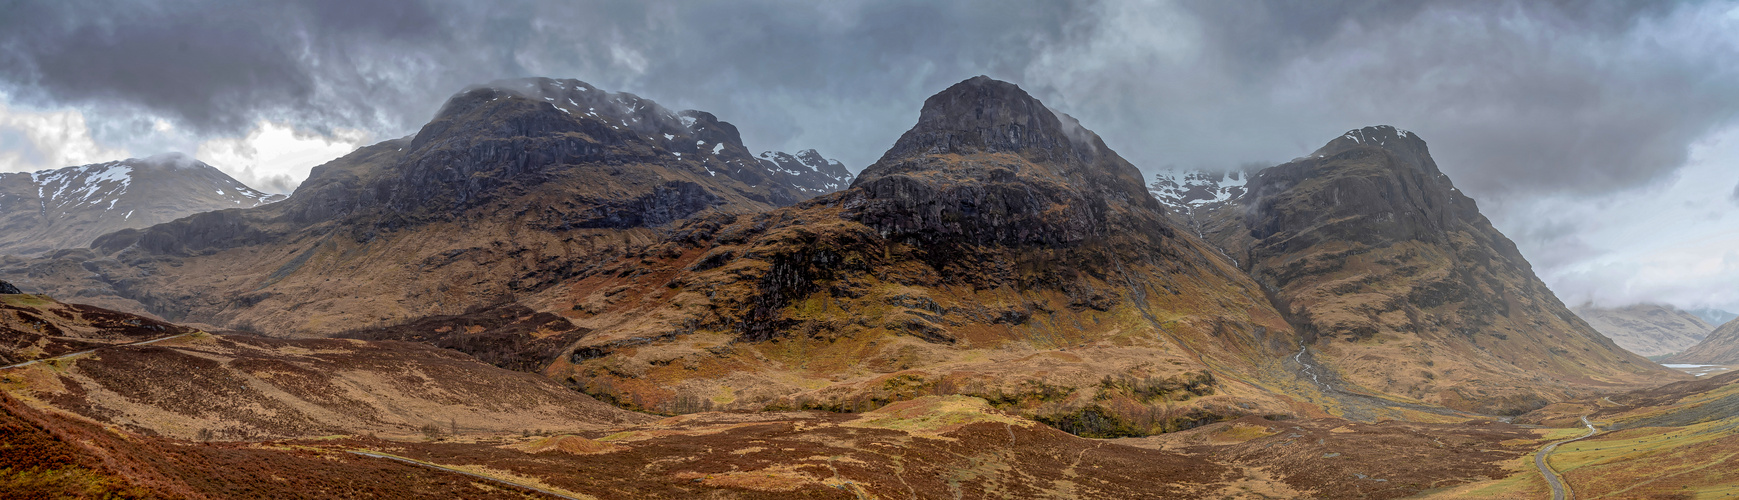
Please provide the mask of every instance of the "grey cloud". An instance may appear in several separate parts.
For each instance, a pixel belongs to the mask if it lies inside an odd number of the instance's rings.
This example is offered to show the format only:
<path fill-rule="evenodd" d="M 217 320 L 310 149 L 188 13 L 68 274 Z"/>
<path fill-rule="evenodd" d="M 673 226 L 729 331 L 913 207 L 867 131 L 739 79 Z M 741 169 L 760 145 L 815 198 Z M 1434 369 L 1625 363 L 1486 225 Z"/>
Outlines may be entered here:
<path fill-rule="evenodd" d="M 1739 106 L 1735 46 L 1671 36 L 1707 5 L 1657 2 L 1448 2 L 1353 0 L 1340 2 L 928 1 L 562 2 L 552 0 L 248 2 L 136 0 L 102 5 L 47 1 L 16 4 L 0 17 L 0 84 L 24 102 L 87 106 L 102 119 L 97 138 L 118 144 L 149 132 L 142 117 L 166 117 L 203 135 L 236 135 L 261 118 L 287 120 L 309 129 L 362 128 L 390 138 L 413 132 L 449 94 L 469 84 L 516 76 L 576 77 L 606 88 L 634 92 L 676 108 L 704 108 L 739 126 L 752 148 L 815 147 L 858 168 L 873 160 L 911 123 L 924 96 L 976 73 L 1013 80 L 1098 133 L 1137 165 L 1224 169 L 1251 162 L 1275 163 L 1309 151 L 1346 129 L 1382 122 L 1408 128 L 1428 139 L 1445 169 L 1475 197 L 1505 197 L 1560 190 L 1599 192 L 1650 181 L 1683 163 L 1689 142 L 1728 122 Z"/>
<path fill-rule="evenodd" d="M 1736 185 L 1734 189 L 1733 193 L 1731 197 L 1734 202 L 1739 202 L 1739 185 Z"/>
<path fill-rule="evenodd" d="M 83 108 L 99 141 L 138 149 L 152 143 L 152 120 L 165 118 L 201 137 L 240 136 L 259 119 L 285 120 L 305 129 L 360 128 L 382 139 L 413 133 L 451 93 L 472 84 L 520 76 L 569 77 L 654 99 L 672 109 L 701 108 L 737 125 L 751 149 L 815 148 L 858 169 L 875 160 L 915 119 L 924 97 L 978 73 L 1016 82 L 1057 111 L 1074 117 L 1138 166 L 1225 169 L 1280 162 L 1311 151 L 1347 129 L 1382 123 L 1408 128 L 1428 140 L 1440 166 L 1501 225 L 1543 266 L 1570 265 L 1592 248 L 1552 219 L 1540 223 L 1525 201 L 1546 198 L 1588 199 L 1658 183 L 1685 164 L 1690 144 L 1733 123 L 1739 108 L 1739 37 L 1732 35 L 1732 4 L 1696 1 L 1457 1 L 1209 2 L 1154 0 L 796 1 L 321 0 L 315 1 L 126 0 L 101 3 L 30 0 L 0 5 L 0 92 L 18 105 Z"/>
<path fill-rule="evenodd" d="M 862 167 L 909 125 L 925 95 L 977 73 L 1016 74 L 1045 42 L 1084 15 L 1078 3 L 1061 0 L 953 2 L 893 1 L 686 3 L 682 2 L 441 1 L 331 0 L 308 2 L 134 1 L 94 5 L 66 2 L 28 2 L 0 10 L 0 88 L 31 105 L 80 105 L 110 122 L 139 121 L 139 117 L 165 117 L 202 135 L 238 135 L 260 118 L 286 120 L 312 129 L 363 128 L 389 138 L 412 132 L 452 93 L 470 84 L 517 76 L 576 77 L 609 89 L 635 92 L 675 108 L 690 107 L 711 111 L 740 126 L 755 148 L 816 147 Z M 140 134 L 135 127 L 104 125 L 98 138 L 121 144 Z"/>

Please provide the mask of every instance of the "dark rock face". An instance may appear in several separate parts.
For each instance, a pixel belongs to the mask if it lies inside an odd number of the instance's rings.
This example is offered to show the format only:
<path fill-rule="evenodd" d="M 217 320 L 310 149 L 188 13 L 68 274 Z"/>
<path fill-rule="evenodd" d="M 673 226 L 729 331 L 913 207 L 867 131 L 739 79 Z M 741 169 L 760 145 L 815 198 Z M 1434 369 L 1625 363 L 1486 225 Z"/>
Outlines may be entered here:
<path fill-rule="evenodd" d="M 1348 241 L 1371 245 L 1386 245 L 1403 241 L 1420 241 L 1444 245 L 1452 231 L 1469 228 L 1511 266 L 1531 272 L 1531 268 L 1511 242 L 1491 228 L 1472 199 L 1462 194 L 1437 168 L 1423 141 L 1415 135 L 1385 125 L 1348 132 L 1306 158 L 1264 170 L 1248 182 L 1247 191 L 1256 208 L 1244 218 L 1252 236 L 1270 247 L 1251 251 L 1272 254 L 1296 251 L 1331 241 Z M 1358 169 L 1341 169 L 1348 164 L 1366 166 Z"/>
<path fill-rule="evenodd" d="M 890 159 L 907 158 L 927 154 L 959 154 L 1005 152 L 1028 152 L 1056 153 L 1059 157 L 1073 153 L 1076 149 L 1064 131 L 1064 125 L 1056 114 L 1013 84 L 980 76 L 959 83 L 927 99 L 917 124 L 900 138 L 877 165 L 884 164 Z"/>
<path fill-rule="evenodd" d="M 1341 373 L 1342 378 L 1377 391 L 1405 395 L 1463 410 L 1491 413 L 1516 413 L 1600 387 L 1581 382 L 1590 379 L 1613 385 L 1637 384 L 1669 375 L 1603 337 L 1569 311 L 1536 276 L 1515 245 L 1480 214 L 1474 201 L 1460 192 L 1436 166 L 1423 139 L 1387 125 L 1348 131 L 1309 156 L 1260 171 L 1248 180 L 1246 192 L 1223 203 L 1204 204 L 1187 215 L 1198 228 L 1268 289 L 1273 303 L 1330 365 L 1361 358 L 1360 373 Z M 1413 342 L 1417 350 L 1376 363 L 1362 357 L 1369 346 Z"/>
<path fill-rule="evenodd" d="M 10 283 L 4 281 L 0 281 L 0 294 L 20 294 L 24 293 L 15 286 Z"/>
<path fill-rule="evenodd" d="M 1106 147 L 1101 140 L 1066 116 L 1055 113 L 1013 84 L 975 76 L 927 99 L 916 126 L 904 134 L 878 162 L 864 170 L 845 199 L 848 216 L 895 238 L 932 244 L 1069 245 L 1110 234 L 1116 228 L 1140 227 L 1140 234 L 1166 235 L 1170 227 L 1151 217 L 1126 217 L 1113 222 L 1113 206 L 1131 206 L 1160 214 L 1161 207 L 1147 194 L 1138 170 Z M 974 155 L 972 161 L 959 161 L 962 155 Z"/>
<path fill-rule="evenodd" d="M 635 198 L 619 202 L 607 202 L 596 206 L 592 211 L 592 217 L 579 221 L 574 227 L 604 228 L 656 227 L 686 218 L 722 202 L 719 198 L 700 185 L 690 182 L 670 181 L 655 187 L 652 191 Z"/>

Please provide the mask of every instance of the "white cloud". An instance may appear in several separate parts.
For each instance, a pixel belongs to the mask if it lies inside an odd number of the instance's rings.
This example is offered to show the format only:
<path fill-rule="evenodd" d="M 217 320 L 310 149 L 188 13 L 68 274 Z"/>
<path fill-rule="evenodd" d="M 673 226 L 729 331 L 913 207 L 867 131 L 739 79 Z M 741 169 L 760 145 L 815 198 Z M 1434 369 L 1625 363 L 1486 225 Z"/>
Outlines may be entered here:
<path fill-rule="evenodd" d="M 298 130 L 287 124 L 262 120 L 244 137 L 211 139 L 199 144 L 195 157 L 227 173 L 245 184 L 267 192 L 288 193 L 307 178 L 312 168 L 353 151 L 371 142 L 371 133 L 353 129 L 337 129 L 328 135 Z"/>
<path fill-rule="evenodd" d="M 1591 302 L 1604 306 L 1619 306 L 1641 302 L 1669 303 L 1682 308 L 1713 307 L 1739 312 L 1739 211 L 1734 211 L 1730 189 L 1739 177 L 1739 126 L 1713 134 L 1691 146 L 1688 163 L 1672 176 L 1660 182 L 1597 197 L 1556 196 L 1530 200 L 1489 211 L 1499 229 L 1516 238 L 1524 254 L 1536 265 L 1536 272 L 1568 304 Z"/>
<path fill-rule="evenodd" d="M 130 155 L 127 150 L 105 147 L 94 140 L 83 113 L 75 108 L 55 111 L 35 111 L 12 108 L 0 100 L 0 142 L 6 142 L 5 135 L 15 140 L 0 150 L 0 171 L 31 171 L 123 159 Z"/>

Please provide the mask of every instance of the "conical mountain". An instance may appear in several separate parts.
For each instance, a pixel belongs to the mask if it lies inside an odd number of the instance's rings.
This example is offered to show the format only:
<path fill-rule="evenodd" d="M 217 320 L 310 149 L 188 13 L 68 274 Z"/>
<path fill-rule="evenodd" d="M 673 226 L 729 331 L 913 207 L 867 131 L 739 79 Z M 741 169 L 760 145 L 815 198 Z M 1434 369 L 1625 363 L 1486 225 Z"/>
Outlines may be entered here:
<path fill-rule="evenodd" d="M 55 250 L 87 247 L 97 236 L 122 229 L 147 227 L 196 213 L 233 208 L 249 208 L 283 199 L 282 195 L 268 194 L 254 190 L 213 167 L 184 155 L 172 153 L 154 156 L 25 173 L 0 173 L 0 254 L 28 256 Z"/>
<path fill-rule="evenodd" d="M 467 89 L 452 96 L 432 120 L 413 136 L 368 146 L 319 167 L 286 201 L 251 209 L 208 212 L 149 227 L 118 231 L 94 239 L 89 250 L 0 267 L 0 274 L 24 287 L 82 302 L 187 321 L 288 336 L 323 335 L 437 314 L 457 314 L 535 291 L 656 240 L 660 226 L 707 211 L 746 213 L 787 205 L 814 195 L 789 184 L 744 148 L 735 127 L 699 110 L 676 112 L 633 94 L 604 91 L 581 81 L 535 78 L 502 81 Z"/>
<path fill-rule="evenodd" d="M 1195 216 L 1208 238 L 1226 250 L 1254 278 L 1270 290 L 1275 303 L 1307 341 L 1309 352 L 1352 391 L 1370 392 L 1483 413 L 1515 414 L 1570 397 L 1674 379 L 1679 376 L 1620 348 L 1569 311 L 1536 276 L 1517 249 L 1437 167 L 1424 141 L 1415 134 L 1386 125 L 1349 131 L 1308 156 L 1261 171 L 1248 181 L 1246 194 Z"/>
<path fill-rule="evenodd" d="M 680 225 L 666 243 L 581 277 L 565 293 L 533 299 L 592 332 L 545 372 L 603 399 L 646 410 L 678 413 L 708 408 L 796 407 L 859 410 L 926 394 L 972 394 L 1079 434 L 1101 436 L 1147 434 L 1243 415 L 1292 411 L 1268 386 L 1297 381 L 1281 362 L 1298 342 L 1256 286 L 1210 246 L 1175 228 L 1143 186 L 1140 173 L 1091 133 L 1009 83 L 978 77 L 956 84 L 926 101 L 916 124 L 846 190 L 764 214 L 703 216 Z"/>

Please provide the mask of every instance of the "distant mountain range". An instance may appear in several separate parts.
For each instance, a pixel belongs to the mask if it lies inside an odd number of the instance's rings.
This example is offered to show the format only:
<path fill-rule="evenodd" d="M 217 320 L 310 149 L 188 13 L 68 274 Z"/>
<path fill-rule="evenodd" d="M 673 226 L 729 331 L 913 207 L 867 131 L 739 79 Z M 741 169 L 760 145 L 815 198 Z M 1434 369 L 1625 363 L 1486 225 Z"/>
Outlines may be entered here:
<path fill-rule="evenodd" d="M 1679 353 L 1668 358 L 1663 362 L 1672 363 L 1729 365 L 1739 364 L 1739 321 L 1730 321 L 1718 327 L 1699 342 Z"/>
<path fill-rule="evenodd" d="M 1619 308 L 1598 308 L 1586 305 L 1572 310 L 1596 329 L 1625 349 L 1643 356 L 1654 357 L 1679 353 L 1703 340 L 1715 328 L 1696 315 L 1668 305 L 1640 304 Z"/>
<path fill-rule="evenodd" d="M 1739 313 L 1735 313 L 1723 310 L 1711 308 L 1690 309 L 1690 313 L 1697 316 L 1709 325 L 1718 326 L 1723 325 L 1739 318 Z"/>
<path fill-rule="evenodd" d="M 57 249 L 87 247 L 97 236 L 123 229 L 147 227 L 197 213 L 234 208 L 250 208 L 284 199 L 283 195 L 263 193 L 249 187 L 209 165 L 180 154 L 163 155 L 24 173 L 0 173 L 0 255 L 30 256 Z"/>

